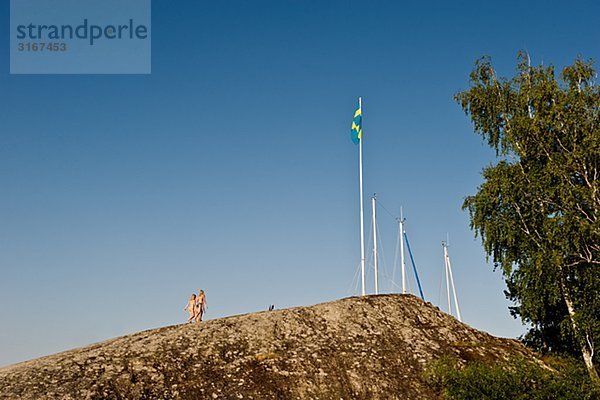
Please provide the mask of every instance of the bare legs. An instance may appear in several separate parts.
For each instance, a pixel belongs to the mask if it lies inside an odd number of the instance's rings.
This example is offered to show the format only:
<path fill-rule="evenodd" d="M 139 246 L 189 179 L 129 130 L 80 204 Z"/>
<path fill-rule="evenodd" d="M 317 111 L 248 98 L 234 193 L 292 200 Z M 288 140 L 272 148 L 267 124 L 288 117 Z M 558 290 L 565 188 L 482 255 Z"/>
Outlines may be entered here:
<path fill-rule="evenodd" d="M 202 306 L 201 306 L 197 308 L 195 318 L 195 322 L 197 323 L 202 321 L 202 317 L 204 312 Z"/>

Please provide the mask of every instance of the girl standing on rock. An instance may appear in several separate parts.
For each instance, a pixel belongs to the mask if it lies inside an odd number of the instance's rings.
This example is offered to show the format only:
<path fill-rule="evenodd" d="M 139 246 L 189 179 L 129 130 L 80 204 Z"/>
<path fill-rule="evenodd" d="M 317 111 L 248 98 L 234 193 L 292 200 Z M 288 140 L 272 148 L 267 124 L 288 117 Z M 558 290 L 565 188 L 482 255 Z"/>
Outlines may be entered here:
<path fill-rule="evenodd" d="M 190 316 L 186 322 L 190 322 L 194 319 L 195 315 L 196 301 L 196 295 L 192 294 L 183 310 L 188 310 Z"/>
<path fill-rule="evenodd" d="M 205 298 L 204 290 L 200 290 L 196 300 L 196 310 L 195 321 L 198 322 L 202 321 L 202 317 L 207 307 L 206 296 Z"/>

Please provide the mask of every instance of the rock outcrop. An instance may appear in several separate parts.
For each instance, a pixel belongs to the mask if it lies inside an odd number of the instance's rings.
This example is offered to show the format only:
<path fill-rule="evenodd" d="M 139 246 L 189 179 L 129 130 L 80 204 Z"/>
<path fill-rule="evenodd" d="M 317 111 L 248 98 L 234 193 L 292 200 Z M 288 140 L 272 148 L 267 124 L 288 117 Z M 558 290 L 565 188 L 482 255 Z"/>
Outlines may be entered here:
<path fill-rule="evenodd" d="M 172 326 L 138 333 L 0 369 L 0 399 L 333 399 L 438 399 L 437 395 L 423 381 L 424 366 L 443 355 L 453 355 L 465 363 L 477 360 L 491 363 L 515 355 L 534 356 L 516 340 L 498 338 L 471 328 L 412 295 L 380 295 L 376 296 L 354 297 L 318 305 L 235 316 L 194 324 Z"/>

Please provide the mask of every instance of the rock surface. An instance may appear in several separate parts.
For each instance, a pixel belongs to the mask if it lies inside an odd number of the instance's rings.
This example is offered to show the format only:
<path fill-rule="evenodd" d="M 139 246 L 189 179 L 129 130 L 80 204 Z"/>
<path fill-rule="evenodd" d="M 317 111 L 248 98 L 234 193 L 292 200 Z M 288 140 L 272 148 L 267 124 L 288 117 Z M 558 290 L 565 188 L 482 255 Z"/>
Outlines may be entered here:
<path fill-rule="evenodd" d="M 423 382 L 423 370 L 428 363 L 444 355 L 454 355 L 465 363 L 477 360 L 491 363 L 518 354 L 529 358 L 534 355 L 515 340 L 497 338 L 471 328 L 412 295 L 380 295 L 376 296 L 355 297 L 318 305 L 235 316 L 194 324 L 172 326 L 138 333 L 0 369 L 0 399 L 310 399 L 437 399 L 436 394 Z"/>

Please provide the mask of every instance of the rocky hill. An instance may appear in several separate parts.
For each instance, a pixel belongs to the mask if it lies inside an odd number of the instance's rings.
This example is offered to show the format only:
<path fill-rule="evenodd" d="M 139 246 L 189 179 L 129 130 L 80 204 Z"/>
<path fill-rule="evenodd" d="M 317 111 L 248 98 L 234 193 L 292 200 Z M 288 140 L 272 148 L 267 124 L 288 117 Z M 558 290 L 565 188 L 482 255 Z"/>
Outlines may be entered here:
<path fill-rule="evenodd" d="M 496 338 L 459 322 L 430 304 L 410 295 L 381 295 L 349 298 L 319 305 L 256 313 L 213 320 L 194 325 L 178 325 L 138 333 L 0 369 L 0 399 L 317 399 L 438 399 L 424 382 L 422 374 L 427 363 L 444 355 L 454 355 L 466 363 L 476 360 L 492 362 L 517 354 L 532 357 L 531 353 L 515 340 Z"/>

